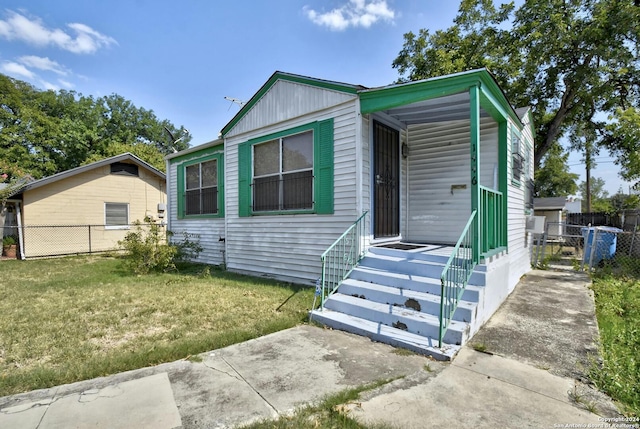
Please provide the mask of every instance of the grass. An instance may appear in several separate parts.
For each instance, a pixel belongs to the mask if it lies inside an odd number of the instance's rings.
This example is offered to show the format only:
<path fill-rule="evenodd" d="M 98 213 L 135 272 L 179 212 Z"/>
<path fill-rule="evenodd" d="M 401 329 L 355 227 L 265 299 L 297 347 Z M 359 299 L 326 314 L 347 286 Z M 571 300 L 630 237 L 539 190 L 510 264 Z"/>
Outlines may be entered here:
<path fill-rule="evenodd" d="M 474 343 L 471 345 L 474 350 L 479 352 L 483 352 L 483 353 L 487 351 L 487 347 L 485 343 Z"/>
<path fill-rule="evenodd" d="M 570 400 L 579 406 L 590 412 L 594 414 L 599 414 L 596 403 L 587 399 L 582 395 L 578 391 L 577 386 L 574 386 L 572 390 L 571 388 L 567 393 Z"/>
<path fill-rule="evenodd" d="M 305 321 L 313 299 L 313 288 L 278 283 L 274 281 L 238 275 L 200 265 L 188 265 L 180 268 L 180 273 L 153 274 L 142 276 L 130 275 L 122 269 L 120 260 L 110 257 L 80 257 L 27 261 L 2 261 L 0 291 L 0 396 L 57 385 L 185 358 L 196 359 L 198 353 L 226 346 L 294 326 Z"/>
<path fill-rule="evenodd" d="M 283 416 L 275 420 L 269 419 L 262 420 L 242 427 L 244 429 L 387 429 L 392 427 L 385 424 L 364 425 L 348 415 L 348 406 L 352 404 L 357 405 L 360 393 L 371 390 L 393 381 L 393 379 L 379 381 L 356 388 L 344 390 L 335 394 L 328 396 L 317 405 L 309 405 L 299 408 L 291 416 Z"/>
<path fill-rule="evenodd" d="M 590 376 L 597 386 L 622 405 L 624 412 L 629 416 L 640 417 L 640 349 L 640 281 L 637 275 L 628 276 L 629 270 L 615 272 L 605 268 L 593 276 L 593 288 L 596 304 L 596 311 L 600 333 L 601 348 L 600 352 L 601 362 L 593 365 Z"/>

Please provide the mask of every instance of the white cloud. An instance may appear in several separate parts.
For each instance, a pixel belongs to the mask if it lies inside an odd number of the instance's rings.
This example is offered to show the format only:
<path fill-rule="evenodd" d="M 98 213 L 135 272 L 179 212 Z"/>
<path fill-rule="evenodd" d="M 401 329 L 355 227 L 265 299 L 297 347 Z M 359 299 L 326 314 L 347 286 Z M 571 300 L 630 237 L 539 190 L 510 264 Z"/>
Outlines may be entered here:
<path fill-rule="evenodd" d="M 37 76 L 23 65 L 18 63 L 9 61 L 6 61 L 0 66 L 0 70 L 4 73 L 11 76 L 32 79 Z"/>
<path fill-rule="evenodd" d="M 58 79 L 58 81 L 60 84 L 62 86 L 69 89 L 73 88 L 75 85 L 72 83 L 62 79 Z"/>
<path fill-rule="evenodd" d="M 40 57 L 31 55 L 29 56 L 23 56 L 17 59 L 20 63 L 28 67 L 36 68 L 41 70 L 50 71 L 60 75 L 65 76 L 69 74 L 69 71 L 58 63 L 52 60 L 47 57 Z"/>
<path fill-rule="evenodd" d="M 7 20 L 0 20 L 0 36 L 8 40 L 19 40 L 35 46 L 47 46 L 52 45 L 64 50 L 79 54 L 86 54 L 93 53 L 102 48 L 117 44 L 116 40 L 99 32 L 84 24 L 78 23 L 71 23 L 66 25 L 72 30 L 70 35 L 66 30 L 56 28 L 48 29 L 39 17 L 29 17 L 13 11 L 7 11 Z"/>
<path fill-rule="evenodd" d="M 340 7 L 325 13 L 318 12 L 306 6 L 302 9 L 307 17 L 314 23 L 321 26 L 325 26 L 334 31 L 342 31 L 350 27 L 359 27 L 368 28 L 377 22 L 381 20 L 393 22 L 396 12 L 389 7 L 386 0 L 349 0 L 347 3 Z"/>
<path fill-rule="evenodd" d="M 56 85 L 42 79 L 40 79 L 40 83 L 42 87 L 46 90 L 50 90 L 57 91 L 61 88 L 60 87 Z"/>

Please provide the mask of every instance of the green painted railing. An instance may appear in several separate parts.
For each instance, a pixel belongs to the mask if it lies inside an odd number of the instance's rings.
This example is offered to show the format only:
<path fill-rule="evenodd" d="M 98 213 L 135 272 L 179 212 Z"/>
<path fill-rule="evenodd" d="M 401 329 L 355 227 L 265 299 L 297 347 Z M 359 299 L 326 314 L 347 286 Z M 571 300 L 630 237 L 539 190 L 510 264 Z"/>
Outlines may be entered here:
<path fill-rule="evenodd" d="M 504 211 L 504 198 L 502 193 L 482 186 L 480 186 L 480 209 L 479 213 L 480 217 L 479 222 L 481 230 L 480 233 L 480 253 L 485 254 L 492 250 L 506 246 L 506 217 Z"/>
<path fill-rule="evenodd" d="M 340 284 L 351 272 L 356 265 L 364 256 L 366 250 L 364 241 L 365 233 L 365 221 L 367 213 L 366 211 L 324 252 L 321 257 L 322 267 L 322 275 L 320 280 L 321 290 L 321 308 L 324 308 L 325 299 L 335 292 Z"/>
<path fill-rule="evenodd" d="M 475 219 L 478 211 L 474 210 L 471 215 L 446 264 L 441 276 L 441 299 L 439 323 L 439 347 L 442 347 L 442 341 L 451 321 L 474 269 L 478 262 L 474 257 L 474 246 L 476 246 Z"/>

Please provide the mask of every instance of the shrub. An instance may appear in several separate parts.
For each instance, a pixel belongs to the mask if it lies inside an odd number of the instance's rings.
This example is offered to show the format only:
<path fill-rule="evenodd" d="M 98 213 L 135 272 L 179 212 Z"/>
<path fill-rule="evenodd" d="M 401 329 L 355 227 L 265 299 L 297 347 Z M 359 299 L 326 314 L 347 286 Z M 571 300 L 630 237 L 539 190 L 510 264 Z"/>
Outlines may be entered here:
<path fill-rule="evenodd" d="M 176 262 L 196 258 L 202 249 L 199 243 L 191 241 L 185 237 L 184 241 L 174 244 L 168 242 L 172 232 L 164 232 L 164 226 L 145 218 L 144 224 L 139 221 L 134 222 L 134 231 L 130 232 L 118 243 L 125 252 L 124 263 L 125 268 L 137 274 L 147 274 L 151 272 L 164 272 L 176 270 Z"/>
<path fill-rule="evenodd" d="M 7 235 L 9 236 L 4 236 L 2 241 L 4 246 L 6 246 L 15 245 L 17 242 L 16 237 L 15 237 L 12 235 Z"/>

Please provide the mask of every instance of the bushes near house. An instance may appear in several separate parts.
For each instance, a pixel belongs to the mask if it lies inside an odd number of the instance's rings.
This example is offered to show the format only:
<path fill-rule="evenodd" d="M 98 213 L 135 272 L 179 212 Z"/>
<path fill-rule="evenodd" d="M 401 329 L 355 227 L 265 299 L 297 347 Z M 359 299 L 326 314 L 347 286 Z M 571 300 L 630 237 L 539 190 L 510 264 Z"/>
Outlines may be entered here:
<path fill-rule="evenodd" d="M 165 226 L 154 222 L 146 217 L 144 222 L 136 221 L 133 230 L 127 234 L 123 240 L 118 243 L 124 251 L 123 265 L 128 270 L 136 274 L 147 274 L 151 272 L 164 272 L 176 270 L 176 263 L 183 262 L 196 259 L 202 248 L 198 242 L 191 241 L 185 236 L 183 241 L 170 242 L 171 231 L 165 232 Z"/>

